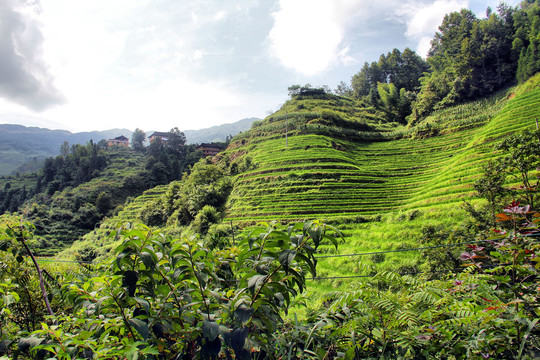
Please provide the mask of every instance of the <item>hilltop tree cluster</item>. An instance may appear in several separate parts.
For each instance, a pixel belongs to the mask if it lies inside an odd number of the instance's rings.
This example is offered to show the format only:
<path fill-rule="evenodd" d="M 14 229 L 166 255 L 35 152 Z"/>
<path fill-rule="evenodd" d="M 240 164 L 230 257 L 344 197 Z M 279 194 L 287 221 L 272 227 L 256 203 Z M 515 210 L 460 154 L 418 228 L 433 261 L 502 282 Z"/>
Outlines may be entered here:
<path fill-rule="evenodd" d="M 175 226 L 186 226 L 196 220 L 195 226 L 199 233 L 205 234 L 210 224 L 216 223 L 221 219 L 225 204 L 232 187 L 231 179 L 227 176 L 225 170 L 203 158 L 194 165 L 190 174 L 185 174 L 181 181 L 176 181 L 171 183 L 166 193 L 155 201 L 147 204 L 142 210 L 141 217 L 146 224 L 152 226 L 163 226 L 167 224 Z"/>
<path fill-rule="evenodd" d="M 70 147 L 65 141 L 60 150 L 62 154 L 54 158 L 47 158 L 32 188 L 27 188 L 25 184 L 19 188 L 12 188 L 9 182 L 5 184 L 3 191 L 0 191 L 0 214 L 7 212 L 16 212 L 25 201 L 38 194 L 42 193 L 50 196 L 57 191 L 60 191 L 67 187 L 75 187 L 98 176 L 103 168 L 107 165 L 107 158 L 104 152 L 106 146 L 104 142 L 95 144 L 91 141 L 86 145 L 77 144 Z"/>
<path fill-rule="evenodd" d="M 403 123 L 414 123 L 434 110 L 488 95 L 516 81 L 523 82 L 540 69 L 539 39 L 540 29 L 540 1 L 524 1 L 519 9 L 501 3 L 495 12 L 488 8 L 484 19 L 480 19 L 468 9 L 446 15 L 439 29 L 431 43 L 431 48 L 425 61 L 410 49 L 401 52 L 396 49 L 380 57 L 377 62 L 365 63 L 361 71 L 351 78 L 352 95 L 367 105 L 383 110 L 387 120 Z"/>

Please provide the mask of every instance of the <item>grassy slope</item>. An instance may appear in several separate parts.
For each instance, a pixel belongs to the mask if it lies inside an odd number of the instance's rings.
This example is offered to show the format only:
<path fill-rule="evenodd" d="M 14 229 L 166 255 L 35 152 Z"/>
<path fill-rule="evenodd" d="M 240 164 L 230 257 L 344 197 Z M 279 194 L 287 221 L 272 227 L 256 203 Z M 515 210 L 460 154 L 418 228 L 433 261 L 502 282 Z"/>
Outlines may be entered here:
<path fill-rule="evenodd" d="M 242 146 L 229 151 L 232 158 L 236 152 L 250 155 L 258 166 L 255 170 L 238 175 L 234 190 L 229 203 L 229 219 L 241 221 L 265 220 L 270 218 L 295 219 L 322 217 L 329 219 L 338 217 L 347 218 L 385 213 L 396 210 L 429 207 L 435 203 L 452 203 L 470 195 L 472 182 L 479 173 L 479 164 L 492 155 L 490 141 L 482 140 L 494 125 L 479 126 L 494 119 L 506 102 L 500 93 L 495 99 L 491 99 L 492 105 L 483 107 L 482 114 L 463 126 L 477 110 L 478 102 L 439 112 L 420 124 L 421 129 L 427 126 L 444 135 L 419 139 L 423 131 L 409 131 L 410 138 L 390 141 L 368 142 L 349 141 L 345 139 L 313 134 L 297 134 L 289 137 L 287 149 L 284 137 L 275 135 L 262 141 L 254 137 L 255 147 L 250 140 Z M 445 119 L 444 125 L 437 125 L 438 119 Z"/>
<path fill-rule="evenodd" d="M 482 174 L 481 165 L 496 155 L 493 151 L 494 144 L 507 134 L 535 126 L 535 118 L 540 116 L 540 75 L 528 82 L 513 93 L 502 92 L 490 98 L 458 106 L 435 113 L 413 129 L 399 129 L 398 134 L 404 134 L 409 138 L 387 141 L 348 141 L 344 136 L 334 137 L 307 133 L 318 128 L 302 130 L 302 120 L 310 126 L 316 115 L 308 114 L 307 120 L 289 115 L 293 130 L 285 149 L 284 124 L 265 120 L 261 127 L 234 139 L 235 143 L 228 151 L 230 157 L 249 154 L 257 165 L 256 169 L 238 175 L 229 203 L 227 219 L 248 224 L 261 220 L 278 219 L 285 221 L 321 218 L 345 230 L 346 243 L 339 249 L 339 253 L 355 253 L 413 247 L 418 244 L 423 227 L 430 225 L 454 226 L 466 216 L 460 204 L 473 197 L 472 183 Z M 319 262 L 320 276 L 349 275 L 358 274 L 368 257 L 323 259 Z M 383 267 L 406 270 L 419 268 L 418 253 L 387 254 Z M 364 118 L 364 123 L 374 126 L 376 119 Z M 343 280 L 335 280 L 329 285 L 338 286 Z M 384 137 L 390 138 L 396 134 L 383 133 Z M 280 113 L 272 116 L 281 120 Z M 439 134 L 429 138 L 425 134 Z M 290 101 L 286 106 L 295 107 Z M 341 111 L 335 105 L 333 111 Z M 329 284 L 318 284 L 323 287 Z"/>

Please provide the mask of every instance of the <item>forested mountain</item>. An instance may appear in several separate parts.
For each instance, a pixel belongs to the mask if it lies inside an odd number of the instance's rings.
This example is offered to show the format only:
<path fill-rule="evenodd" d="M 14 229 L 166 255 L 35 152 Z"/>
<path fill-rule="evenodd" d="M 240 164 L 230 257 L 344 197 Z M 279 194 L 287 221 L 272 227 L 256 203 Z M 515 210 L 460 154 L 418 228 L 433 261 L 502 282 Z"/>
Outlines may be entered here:
<path fill-rule="evenodd" d="M 52 130 L 34 127 L 27 127 L 19 125 L 4 124 L 0 124 L 0 175 L 7 175 L 16 170 L 22 165 L 26 163 L 30 163 L 28 167 L 19 169 L 21 173 L 36 171 L 41 166 L 44 159 L 48 157 L 55 156 L 60 153 L 60 147 L 66 140 L 70 145 L 81 144 L 85 144 L 92 139 L 96 143 L 103 139 L 112 138 L 122 135 L 130 137 L 131 131 L 124 129 L 113 129 L 104 131 L 100 131 L 73 133 L 65 130 Z M 37 167 L 33 167 L 31 163 L 35 163 Z"/>
<path fill-rule="evenodd" d="M 61 145 L 66 141 L 69 145 L 84 144 L 91 140 L 97 144 L 100 140 L 114 138 L 122 135 L 131 140 L 133 130 L 123 129 L 114 129 L 102 131 L 82 132 L 74 133 L 64 130 L 52 130 L 34 127 L 27 127 L 20 125 L 0 124 L 0 175 L 5 175 L 18 173 L 22 174 L 37 171 L 43 164 L 46 157 L 53 157 L 59 154 Z M 252 122 L 259 119 L 253 118 L 239 120 L 235 122 L 198 130 L 185 130 L 187 144 L 195 144 L 217 142 L 223 142 L 241 132 L 249 129 Z M 149 131 L 145 134 L 149 136 L 154 131 Z"/>
<path fill-rule="evenodd" d="M 54 253 L 93 229 L 105 217 L 115 213 L 120 209 L 128 197 L 137 196 L 147 189 L 179 179 L 202 157 L 202 153 L 196 150 L 197 145 L 186 145 L 184 135 L 171 133 L 168 142 L 155 141 L 146 147 L 142 146 L 137 150 L 120 146 L 109 147 L 102 141 L 96 144 L 91 140 L 85 145 L 62 146 L 62 154 L 55 157 L 47 158 L 39 172 L 9 177 L 5 176 L 0 181 L 0 213 L 17 212 L 22 213 L 35 224 L 37 233 L 42 237 L 38 247 L 44 249 L 39 253 Z M 178 139 L 174 142 L 175 134 Z"/>

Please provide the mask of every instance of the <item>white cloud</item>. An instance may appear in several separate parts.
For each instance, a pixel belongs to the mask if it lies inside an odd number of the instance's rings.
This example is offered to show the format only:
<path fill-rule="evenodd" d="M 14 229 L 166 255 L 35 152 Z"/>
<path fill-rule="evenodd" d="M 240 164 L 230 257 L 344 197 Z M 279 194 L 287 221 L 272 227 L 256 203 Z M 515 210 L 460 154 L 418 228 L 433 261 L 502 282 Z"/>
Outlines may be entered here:
<path fill-rule="evenodd" d="M 337 54 L 338 60 L 339 58 L 340 63 L 346 66 L 350 65 L 355 64 L 357 63 L 356 59 L 349 55 L 350 50 L 350 46 L 346 46 Z"/>
<path fill-rule="evenodd" d="M 76 119 L 78 130 L 102 129 L 116 127 L 122 127 L 133 129 L 137 127 L 147 130 L 153 130 L 164 131 L 176 126 L 182 129 L 198 129 L 238 120 L 245 117 L 258 116 L 254 96 L 241 93 L 228 83 L 219 80 L 209 81 L 197 81 L 188 77 L 175 77 L 162 82 L 151 88 L 145 87 L 137 87 L 127 88 L 121 83 L 111 84 L 89 102 L 82 99 L 75 99 L 72 106 L 55 109 L 48 113 L 49 117 L 67 122 L 71 119 Z"/>
<path fill-rule="evenodd" d="M 281 0 L 279 10 L 273 13 L 274 23 L 269 35 L 271 46 L 272 55 L 279 59 L 283 65 L 305 75 L 314 75 L 328 69 L 340 59 L 350 61 L 350 57 L 342 56 L 347 53 L 346 45 L 342 44 L 347 26 L 356 17 L 366 8 L 367 1 L 361 0 Z"/>
<path fill-rule="evenodd" d="M 430 42 L 446 14 L 465 8 L 469 8 L 469 0 L 435 0 L 437 1 L 425 3 L 416 1 L 409 1 L 396 8 L 396 15 L 401 16 L 407 27 L 405 35 L 409 38 L 417 42 L 416 51 L 419 55 L 425 57 L 430 48 Z"/>
<path fill-rule="evenodd" d="M 84 3 L 66 2 L 62 0 L 47 0 L 43 16 L 47 58 L 56 77 L 60 88 L 69 95 L 69 105 L 52 110 L 43 115 L 70 124 L 66 127 L 88 130 L 98 128 L 117 127 L 167 129 L 177 125 L 181 128 L 199 128 L 238 120 L 233 113 L 242 113 L 242 105 L 251 112 L 256 110 L 243 100 L 247 96 L 234 90 L 234 85 L 224 80 L 216 79 L 207 80 L 194 70 L 207 53 L 198 40 L 212 24 L 226 19 L 228 12 L 210 4 L 206 5 L 217 10 L 213 13 L 204 12 L 204 5 L 167 3 L 164 8 L 150 7 L 146 1 L 122 1 L 122 6 L 109 7 L 108 0 L 96 0 Z"/>
<path fill-rule="evenodd" d="M 0 49 L 2 54 L 0 58 L 0 96 L 12 102 L 36 111 L 41 111 L 64 102 L 63 96 L 56 86 L 53 76 L 43 55 L 43 44 L 44 40 L 39 19 L 40 7 L 38 3 L 26 0 L 4 0 L 0 5 Z"/>
<path fill-rule="evenodd" d="M 222 11 L 218 11 L 213 17 L 213 20 L 216 21 L 220 21 L 224 19 L 227 15 L 227 13 L 225 11 L 221 10 Z"/>

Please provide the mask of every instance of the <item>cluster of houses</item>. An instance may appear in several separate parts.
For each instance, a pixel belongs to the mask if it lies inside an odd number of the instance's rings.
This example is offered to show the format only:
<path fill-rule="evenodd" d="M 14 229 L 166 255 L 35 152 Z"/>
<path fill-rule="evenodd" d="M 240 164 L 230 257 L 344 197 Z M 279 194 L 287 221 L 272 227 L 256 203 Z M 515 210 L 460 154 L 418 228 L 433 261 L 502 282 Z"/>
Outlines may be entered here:
<path fill-rule="evenodd" d="M 224 145 L 217 143 L 201 143 L 197 149 L 197 150 L 201 151 L 205 157 L 218 155 L 217 154 L 224 150 Z M 122 135 L 115 138 L 106 140 L 108 146 L 118 146 L 129 147 L 129 139 Z M 170 133 L 164 132 L 155 132 L 148 137 L 149 141 L 152 142 L 159 138 L 163 143 L 167 143 Z"/>

